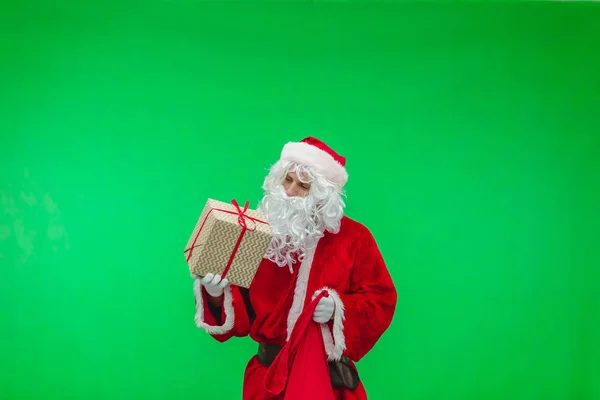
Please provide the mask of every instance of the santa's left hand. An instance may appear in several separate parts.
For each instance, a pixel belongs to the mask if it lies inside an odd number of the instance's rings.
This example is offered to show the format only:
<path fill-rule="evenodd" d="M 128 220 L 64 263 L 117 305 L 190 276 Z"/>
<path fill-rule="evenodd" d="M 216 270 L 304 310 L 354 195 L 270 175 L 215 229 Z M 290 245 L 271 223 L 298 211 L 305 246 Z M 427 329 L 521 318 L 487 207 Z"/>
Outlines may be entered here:
<path fill-rule="evenodd" d="M 332 319 L 335 309 L 335 305 L 334 301 L 331 296 L 327 297 L 322 297 L 316 307 L 313 316 L 313 320 L 318 323 L 326 323 Z"/>

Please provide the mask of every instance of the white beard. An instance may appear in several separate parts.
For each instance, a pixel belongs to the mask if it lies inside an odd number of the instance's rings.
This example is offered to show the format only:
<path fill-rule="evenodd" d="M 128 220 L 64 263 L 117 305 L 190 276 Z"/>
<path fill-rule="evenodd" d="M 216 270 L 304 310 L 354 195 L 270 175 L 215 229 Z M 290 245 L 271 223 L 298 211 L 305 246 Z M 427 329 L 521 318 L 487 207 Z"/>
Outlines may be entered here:
<path fill-rule="evenodd" d="M 296 261 L 301 262 L 307 250 L 314 248 L 327 227 L 317 221 L 322 220 L 318 215 L 319 209 L 314 198 L 310 194 L 305 197 L 288 197 L 281 185 L 275 189 L 266 193 L 258 209 L 265 214 L 272 230 L 272 240 L 264 257 L 282 267 L 287 265 L 291 272 Z"/>

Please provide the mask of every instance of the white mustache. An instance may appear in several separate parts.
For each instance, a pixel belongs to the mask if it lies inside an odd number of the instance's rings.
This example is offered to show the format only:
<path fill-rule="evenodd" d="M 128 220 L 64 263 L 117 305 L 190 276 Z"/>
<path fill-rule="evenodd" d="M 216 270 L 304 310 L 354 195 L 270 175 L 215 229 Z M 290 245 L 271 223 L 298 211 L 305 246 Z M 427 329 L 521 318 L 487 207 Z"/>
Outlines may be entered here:
<path fill-rule="evenodd" d="M 322 236 L 322 232 L 317 227 L 312 209 L 310 197 L 289 197 L 281 187 L 266 194 L 261 205 L 262 210 L 265 214 L 272 228 L 273 238 L 266 255 L 270 259 L 280 266 L 286 265 L 291 266 L 295 261 L 291 254 L 296 253 L 299 257 L 300 262 L 306 249 L 316 243 L 313 238 Z"/>

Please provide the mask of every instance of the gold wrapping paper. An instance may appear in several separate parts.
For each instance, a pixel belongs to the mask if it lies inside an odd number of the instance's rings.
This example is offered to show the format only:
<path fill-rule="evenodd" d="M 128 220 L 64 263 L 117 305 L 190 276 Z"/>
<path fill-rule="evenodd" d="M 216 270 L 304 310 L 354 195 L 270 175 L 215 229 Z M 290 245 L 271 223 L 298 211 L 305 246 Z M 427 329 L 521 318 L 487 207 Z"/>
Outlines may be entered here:
<path fill-rule="evenodd" d="M 184 250 L 184 255 L 191 273 L 200 276 L 210 273 L 223 275 L 225 271 L 227 280 L 233 285 L 248 288 L 265 253 L 272 237 L 271 228 L 267 223 L 261 223 L 251 219 L 267 222 L 265 215 L 256 210 L 247 209 L 242 218 L 238 209 L 234 204 L 208 199 Z M 230 259 L 243 230 L 240 218 L 244 219 L 247 227 L 230 266 L 226 271 Z M 244 211 L 244 206 L 240 204 L 240 209 Z"/>

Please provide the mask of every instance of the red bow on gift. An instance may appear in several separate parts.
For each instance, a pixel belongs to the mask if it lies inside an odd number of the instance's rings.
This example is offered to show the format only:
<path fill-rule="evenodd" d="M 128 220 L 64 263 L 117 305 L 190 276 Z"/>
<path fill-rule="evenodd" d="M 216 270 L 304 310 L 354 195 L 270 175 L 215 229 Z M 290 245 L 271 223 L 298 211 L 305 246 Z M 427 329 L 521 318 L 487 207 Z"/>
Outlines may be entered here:
<path fill-rule="evenodd" d="M 284 392 L 283 400 L 335 400 L 334 396 L 322 334 L 320 327 L 312 318 L 315 309 L 320 299 L 329 296 L 328 291 L 323 291 L 309 304 L 298 319 L 289 340 L 283 347 L 267 371 L 264 380 L 264 387 L 267 399 L 272 399 Z"/>

